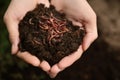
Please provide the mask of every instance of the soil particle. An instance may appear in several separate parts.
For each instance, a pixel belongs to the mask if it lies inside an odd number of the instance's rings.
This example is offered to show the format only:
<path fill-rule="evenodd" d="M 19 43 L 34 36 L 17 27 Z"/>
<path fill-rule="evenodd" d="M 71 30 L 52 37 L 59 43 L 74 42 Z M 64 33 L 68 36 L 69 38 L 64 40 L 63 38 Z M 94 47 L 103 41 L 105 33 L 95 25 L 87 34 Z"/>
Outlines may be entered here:
<path fill-rule="evenodd" d="M 19 26 L 19 32 L 20 34 L 19 39 L 20 37 L 19 50 L 22 52 L 27 51 L 32 54 L 36 56 L 41 60 L 45 60 L 49 62 L 50 65 L 54 65 L 54 64 L 59 62 L 63 57 L 67 56 L 76 51 L 81 44 L 84 36 L 85 35 L 85 31 L 83 27 L 78 26 L 74 26 L 71 21 L 67 20 L 65 17 L 65 15 L 58 12 L 57 12 L 53 6 L 51 6 L 48 8 L 47 8 L 42 4 L 38 5 L 37 6 L 33 11 L 28 11 L 24 18 L 20 21 Z"/>

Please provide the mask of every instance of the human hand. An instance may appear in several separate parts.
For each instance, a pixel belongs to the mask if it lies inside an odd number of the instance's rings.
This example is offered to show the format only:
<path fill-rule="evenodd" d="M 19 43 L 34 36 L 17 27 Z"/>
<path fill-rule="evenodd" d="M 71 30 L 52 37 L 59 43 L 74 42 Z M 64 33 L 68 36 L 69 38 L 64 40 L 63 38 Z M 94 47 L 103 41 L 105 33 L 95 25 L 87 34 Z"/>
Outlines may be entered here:
<path fill-rule="evenodd" d="M 72 21 L 73 24 L 79 26 L 83 26 L 85 28 L 86 32 L 86 34 L 83 40 L 83 43 L 82 44 L 76 52 L 68 56 L 63 58 L 60 62 L 56 64 L 51 68 L 49 73 L 48 74 L 52 77 L 54 78 L 58 73 L 71 65 L 77 60 L 79 59 L 82 54 L 90 45 L 97 37 L 98 36 L 97 31 L 96 19 L 96 15 L 95 13 L 90 6 L 86 0 L 52 0 L 51 3 L 51 4 L 55 6 L 56 10 L 62 13 L 65 13 L 67 18 Z"/>
<path fill-rule="evenodd" d="M 50 70 L 50 66 L 49 65 L 46 61 L 42 61 L 42 62 L 36 57 L 27 52 L 22 52 L 18 51 L 19 36 L 18 27 L 19 21 L 24 17 L 27 12 L 35 8 L 37 4 L 42 3 L 43 3 L 47 6 L 45 7 L 49 7 L 49 3 L 48 0 L 11 0 L 11 2 L 4 16 L 4 20 L 6 24 L 9 34 L 10 40 L 12 44 L 12 54 L 15 54 L 22 59 L 28 63 L 32 64 L 34 66 L 42 68 L 44 71 L 48 72 Z"/>

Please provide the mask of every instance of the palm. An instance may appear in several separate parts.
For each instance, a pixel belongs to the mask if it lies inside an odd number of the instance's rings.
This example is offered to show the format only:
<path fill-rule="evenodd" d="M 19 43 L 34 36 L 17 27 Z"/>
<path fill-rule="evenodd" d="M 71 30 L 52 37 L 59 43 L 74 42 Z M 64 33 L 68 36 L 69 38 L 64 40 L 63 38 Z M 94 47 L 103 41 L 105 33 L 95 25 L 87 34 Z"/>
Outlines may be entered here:
<path fill-rule="evenodd" d="M 25 15 L 27 12 L 34 9 L 38 3 L 44 3 L 48 8 L 49 4 L 47 0 L 42 0 L 44 1 L 40 0 L 41 1 L 35 0 L 12 0 L 8 9 L 6 12 L 5 16 L 4 17 L 5 22 L 7 26 L 8 31 L 10 35 L 10 39 L 12 44 L 12 52 L 13 54 L 17 54 L 17 56 L 24 60 L 28 63 L 33 64 L 31 65 L 39 67 L 41 68 L 45 71 L 47 72 L 50 68 L 49 64 L 45 61 L 40 62 L 40 60 L 36 57 L 27 52 L 22 52 L 18 51 L 19 35 L 18 29 L 18 25 L 20 21 Z"/>
<path fill-rule="evenodd" d="M 74 25 L 83 26 L 85 27 L 86 31 L 86 36 L 84 38 L 82 46 L 80 46 L 78 50 L 74 53 L 73 54 L 68 56 L 64 58 L 58 63 L 52 66 L 52 69 L 49 64 L 45 61 L 40 62 L 40 60 L 36 57 L 32 55 L 27 52 L 23 52 L 22 55 L 20 51 L 18 51 L 19 36 L 18 27 L 19 21 L 23 18 L 26 13 L 27 12 L 35 8 L 38 3 L 45 3 L 48 8 L 49 4 L 48 0 L 11 0 L 11 3 L 6 12 L 4 18 L 4 20 L 7 26 L 8 31 L 10 35 L 10 39 L 12 44 L 12 52 L 13 54 L 17 53 L 17 56 L 21 58 L 27 62 L 33 65 L 41 68 L 48 73 L 51 77 L 55 77 L 57 74 L 58 73 L 64 69 L 69 66 L 73 63 L 78 59 L 79 59 L 81 55 L 97 37 L 96 19 L 95 13 L 94 12 L 87 2 L 86 0 L 52 0 L 52 4 L 55 6 L 58 11 L 65 13 L 67 18 L 72 21 Z"/>
<path fill-rule="evenodd" d="M 54 65 L 51 69 L 49 74 L 53 77 L 55 77 L 57 74 L 58 73 L 64 69 L 71 65 L 78 59 L 79 59 L 83 52 L 84 51 L 88 48 L 93 41 L 97 38 L 96 20 L 96 17 L 94 12 L 90 6 L 87 2 L 86 0 L 73 0 L 75 1 L 71 0 L 52 0 L 51 3 L 53 5 L 57 8 L 55 9 L 58 10 L 60 12 L 65 13 L 67 18 L 72 21 L 73 24 L 76 25 L 80 26 L 84 26 L 84 27 L 86 30 L 86 34 L 83 40 L 83 43 L 76 52 L 71 55 L 68 56 L 62 59 L 59 63 Z"/>

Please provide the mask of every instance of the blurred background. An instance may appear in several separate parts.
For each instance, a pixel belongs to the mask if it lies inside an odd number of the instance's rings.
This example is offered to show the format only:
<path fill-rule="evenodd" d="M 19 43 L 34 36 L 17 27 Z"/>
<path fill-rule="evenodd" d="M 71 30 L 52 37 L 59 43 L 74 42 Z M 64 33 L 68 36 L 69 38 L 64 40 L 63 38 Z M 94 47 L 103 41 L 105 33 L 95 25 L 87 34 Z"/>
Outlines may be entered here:
<path fill-rule="evenodd" d="M 71 66 L 59 74 L 54 80 L 120 80 L 120 4 L 120 0 L 88 0 L 90 4 L 95 11 L 98 17 L 98 30 L 99 36 L 98 38 L 91 46 L 82 56 L 82 57 Z M 48 75 L 41 70 L 26 63 L 20 59 L 15 56 L 11 55 L 10 48 L 11 47 L 8 36 L 8 33 L 4 23 L 3 22 L 3 16 L 10 2 L 10 0 L 0 0 L 0 80 L 51 80 Z"/>

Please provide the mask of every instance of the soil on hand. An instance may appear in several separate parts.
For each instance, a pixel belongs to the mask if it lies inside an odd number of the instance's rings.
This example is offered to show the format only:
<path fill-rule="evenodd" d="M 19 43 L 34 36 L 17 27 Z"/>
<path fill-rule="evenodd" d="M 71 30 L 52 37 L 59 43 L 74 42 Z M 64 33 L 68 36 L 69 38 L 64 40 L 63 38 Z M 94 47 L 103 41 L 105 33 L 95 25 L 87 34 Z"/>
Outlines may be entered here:
<path fill-rule="evenodd" d="M 33 55 L 37 56 L 40 60 L 44 60 L 48 61 L 50 65 L 52 65 L 59 62 L 62 58 L 71 54 L 77 50 L 81 44 L 84 36 L 85 35 L 85 31 L 83 27 L 78 26 L 74 26 L 71 21 L 67 20 L 65 17 L 65 15 L 58 12 L 57 12 L 53 6 L 51 6 L 48 8 L 47 8 L 42 4 L 38 5 L 33 11 L 29 11 L 21 21 L 20 20 L 19 27 L 19 32 L 20 34 L 19 39 L 20 37 L 19 50 L 22 52 L 27 51 Z"/>

